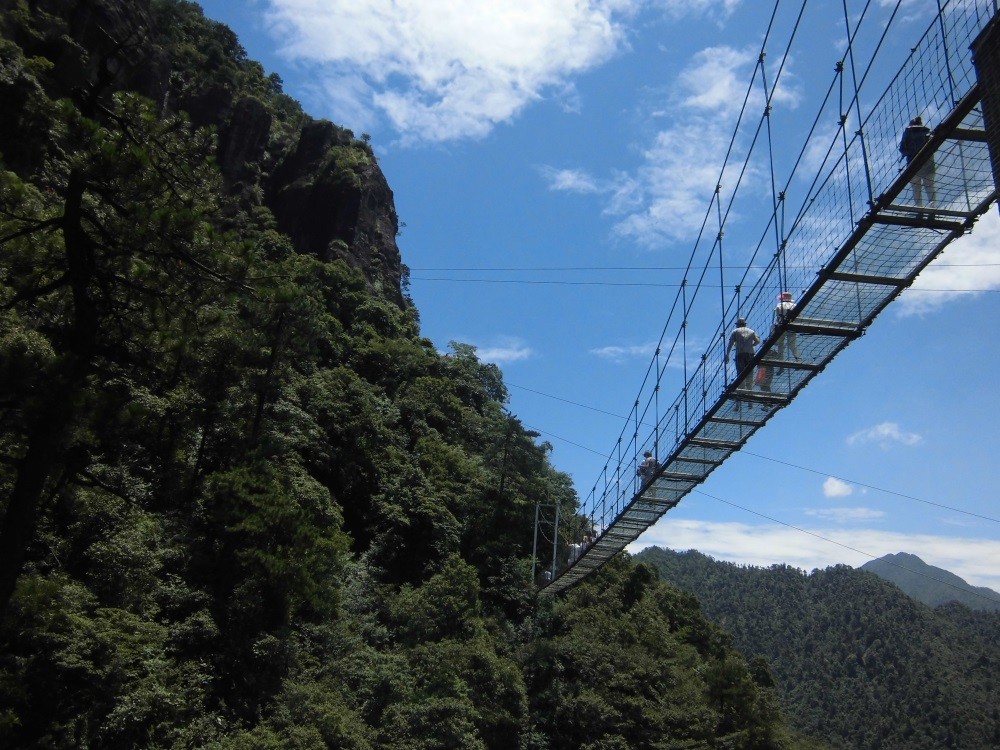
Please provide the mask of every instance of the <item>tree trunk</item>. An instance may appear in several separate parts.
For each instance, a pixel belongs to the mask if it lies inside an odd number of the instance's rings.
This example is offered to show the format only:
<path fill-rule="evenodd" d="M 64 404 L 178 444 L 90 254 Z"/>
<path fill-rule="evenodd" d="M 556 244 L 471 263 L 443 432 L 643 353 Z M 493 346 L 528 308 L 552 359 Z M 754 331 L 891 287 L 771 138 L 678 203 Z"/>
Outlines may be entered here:
<path fill-rule="evenodd" d="M 63 463 L 65 451 L 61 438 L 66 434 L 72 408 L 60 393 L 60 398 L 51 398 L 39 415 L 30 434 L 26 454 L 16 463 L 16 478 L 0 528 L 0 622 L 4 618 L 36 529 L 40 501 L 48 479 L 53 473 L 53 469 Z"/>
<path fill-rule="evenodd" d="M 68 178 L 62 225 L 66 264 L 73 298 L 73 317 L 67 350 L 48 382 L 39 383 L 40 400 L 28 430 L 27 451 L 17 463 L 15 481 L 0 528 L 0 621 L 5 616 L 28 550 L 35 534 L 41 502 L 47 481 L 64 465 L 70 426 L 74 420 L 75 405 L 96 351 L 98 321 L 97 308 L 90 295 L 95 263 L 93 242 L 83 226 L 81 213 L 85 184 L 82 174 L 74 170 Z"/>

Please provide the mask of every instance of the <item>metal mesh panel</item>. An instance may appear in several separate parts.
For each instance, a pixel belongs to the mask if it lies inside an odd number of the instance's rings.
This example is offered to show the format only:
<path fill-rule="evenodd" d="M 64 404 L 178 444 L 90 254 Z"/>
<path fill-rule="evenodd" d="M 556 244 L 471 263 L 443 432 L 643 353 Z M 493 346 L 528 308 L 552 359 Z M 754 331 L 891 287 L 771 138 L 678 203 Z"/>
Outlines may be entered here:
<path fill-rule="evenodd" d="M 906 63 L 864 116 L 860 126 L 845 121 L 837 143 L 802 203 L 781 246 L 781 265 L 771 264 L 742 295 L 737 310 L 764 339 L 752 366 L 738 377 L 732 361 L 727 359 L 726 343 L 735 315 L 711 337 L 712 344 L 688 372 L 680 393 L 669 403 L 660 396 L 661 367 L 659 350 L 634 408 L 631 428 L 625 432 L 582 510 L 599 533 L 597 541 L 543 589 L 554 592 L 566 588 L 616 554 L 691 490 L 749 438 L 854 339 L 946 244 L 962 234 L 995 198 L 995 189 L 969 45 L 995 13 L 995 3 L 981 0 L 954 0 L 941 3 L 942 12 L 914 47 Z M 931 141 L 907 166 L 899 159 L 898 142 L 903 127 L 918 114 L 934 129 Z M 772 331 L 774 300 L 785 289 L 795 290 L 798 301 L 790 323 Z M 664 461 L 654 482 L 643 488 L 635 474 L 637 460 L 647 448 Z M 759 364 L 770 367 L 770 381 L 754 383 Z M 914 186 L 921 175 L 919 196 Z"/>
<path fill-rule="evenodd" d="M 852 324 L 856 326 L 871 317 L 896 291 L 892 288 L 881 285 L 865 284 L 837 281 L 829 281 L 820 288 L 807 307 L 808 314 L 812 317 Z"/>
<path fill-rule="evenodd" d="M 703 479 L 709 473 L 711 465 L 687 461 L 682 457 L 677 457 L 670 463 L 671 471 L 677 471 L 687 474 L 696 475 Z"/>
<path fill-rule="evenodd" d="M 797 346 L 803 361 L 820 363 L 829 360 L 844 344 L 844 338 L 832 335 L 811 334 L 797 333 Z"/>
<path fill-rule="evenodd" d="M 799 390 L 814 373 L 811 371 L 778 366 L 765 361 L 765 364 L 773 368 L 773 372 L 771 376 L 770 389 L 771 393 L 779 393 L 784 395 L 788 395 Z"/>
<path fill-rule="evenodd" d="M 742 410 L 737 408 L 738 404 L 734 401 L 726 401 L 714 415 L 731 421 L 723 422 L 712 420 L 699 433 L 709 438 L 737 442 L 751 436 L 755 423 L 742 414 Z"/>
<path fill-rule="evenodd" d="M 874 225 L 845 259 L 841 267 L 857 274 L 888 277 L 904 280 L 909 279 L 930 251 L 946 236 L 946 232 L 925 227 L 915 227 L 892 225 Z"/>

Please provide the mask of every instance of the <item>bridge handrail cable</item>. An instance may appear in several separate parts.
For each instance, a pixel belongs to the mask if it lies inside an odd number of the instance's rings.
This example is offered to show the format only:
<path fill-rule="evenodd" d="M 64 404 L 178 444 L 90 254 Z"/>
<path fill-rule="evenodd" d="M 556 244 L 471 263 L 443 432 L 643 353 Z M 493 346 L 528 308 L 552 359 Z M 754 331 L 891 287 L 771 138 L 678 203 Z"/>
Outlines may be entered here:
<path fill-rule="evenodd" d="M 705 459 L 690 455 L 691 437 L 727 399 L 749 399 L 746 388 L 730 380 L 725 354 L 726 333 L 737 313 L 747 317 L 756 331 L 768 331 L 776 292 L 794 288 L 804 294 L 797 312 L 819 292 L 817 279 L 808 277 L 809 269 L 826 269 L 832 251 L 844 262 L 865 237 L 856 231 L 857 216 L 869 221 L 875 208 L 894 208 L 889 204 L 920 165 L 897 169 L 895 141 L 917 102 L 925 103 L 917 109 L 936 122 L 955 107 L 954 92 L 974 89 L 975 77 L 967 45 L 955 44 L 955 38 L 972 39 L 996 12 L 996 1 L 952 0 L 939 4 L 940 12 L 862 120 L 861 93 L 900 6 L 898 1 L 859 80 L 851 48 L 865 13 L 851 30 L 844 4 L 849 43 L 781 191 L 775 189 L 770 105 L 794 40 L 793 32 L 774 81 L 768 87 L 764 59 L 777 8 L 772 15 L 717 182 L 661 335 L 628 418 L 581 512 L 600 535 L 598 546 L 622 548 L 630 534 L 610 534 L 616 524 L 625 525 L 628 514 L 635 529 L 665 512 L 654 507 L 660 488 L 678 482 L 675 493 L 690 491 L 686 472 L 667 472 L 662 462 L 655 481 L 640 484 L 633 471 L 641 452 L 649 447 L 669 461 L 705 463 L 699 482 L 732 451 L 727 441 L 701 439 Z M 772 212 L 733 294 L 726 299 L 722 255 L 724 231 L 765 124 L 771 180 Z M 840 124 L 785 236 L 783 226 L 789 192 L 840 81 Z M 712 269 L 717 250 L 723 314 L 700 361 L 688 373 L 688 322 L 699 293 Z M 722 186 L 759 73 L 763 82 L 766 104 L 723 214 Z M 679 351 L 685 373 L 679 394 L 661 414 L 659 400 L 663 377 Z M 843 341 L 828 353 L 827 361 L 850 340 L 849 330 L 832 318 L 797 322 L 798 328 L 817 334 L 843 334 Z M 694 285 L 687 283 L 714 209 L 720 228 Z M 900 291 L 874 301 L 856 290 L 857 319 L 864 326 Z M 929 225 L 928 247 L 941 247 L 962 231 L 959 223 L 940 221 Z M 815 374 L 803 363 L 804 374 L 793 385 L 790 375 L 787 399 L 757 393 L 753 399 L 779 409 Z M 979 182 L 964 188 L 968 212 L 985 210 Z M 767 335 L 756 360 L 765 359 L 786 333 L 785 328 Z M 845 59 L 850 55 L 854 90 L 845 110 L 843 92 Z M 754 262 L 767 246 L 773 231 L 776 251 L 762 271 Z M 907 258 L 901 272 L 912 274 L 934 257 Z M 679 311 L 683 313 L 665 359 L 660 359 L 669 329 Z M 834 270 L 850 282 L 877 277 L 858 273 L 858 255 L 853 256 L 855 274 Z M 861 126 L 848 139 L 847 126 L 852 108 Z M 945 152 L 948 170 L 956 147 L 964 164 L 963 143 Z M 889 266 L 894 262 L 866 256 L 863 261 Z M 929 80 L 946 67 L 948 81 Z M 937 133 L 934 148 L 941 146 L 949 134 Z M 822 313 L 831 303 L 822 299 L 815 307 Z M 654 499 L 637 504 L 640 490 Z M 844 147 L 832 162 L 839 138 Z M 641 441 L 640 426 L 652 430 Z M 743 423 L 742 419 L 728 417 L 722 422 Z M 804 1 L 795 25 L 802 21 Z M 906 222 L 892 213 L 892 222 Z"/>

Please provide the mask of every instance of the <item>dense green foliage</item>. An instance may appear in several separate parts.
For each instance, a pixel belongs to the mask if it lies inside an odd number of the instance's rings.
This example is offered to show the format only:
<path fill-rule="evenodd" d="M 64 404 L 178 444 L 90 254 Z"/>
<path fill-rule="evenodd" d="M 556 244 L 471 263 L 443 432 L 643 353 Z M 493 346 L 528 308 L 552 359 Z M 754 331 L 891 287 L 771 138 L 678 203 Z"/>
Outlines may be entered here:
<path fill-rule="evenodd" d="M 727 634 L 707 622 L 693 597 L 661 584 L 653 568 L 615 559 L 537 618 L 541 630 L 529 647 L 526 672 L 535 720 L 554 748 L 668 748 L 717 747 L 736 748 L 797 747 L 818 749 L 826 745 L 789 737 L 782 725 L 768 666 L 760 659 L 749 664 L 735 654 Z"/>
<path fill-rule="evenodd" d="M 732 633 L 736 645 L 748 659 L 762 657 L 770 664 L 790 723 L 811 736 L 825 738 L 836 747 L 881 750 L 913 750 L 947 748 L 982 749 L 1000 747 L 1000 613 L 974 611 L 956 603 L 934 609 L 915 601 L 873 574 L 840 566 L 807 574 L 785 565 L 762 569 L 715 561 L 697 552 L 679 553 L 652 547 L 638 557 L 658 569 L 665 579 L 698 597 L 709 619 Z"/>
<path fill-rule="evenodd" d="M 311 121 L 242 50 L 232 33 L 183 0 L 1 0 L 0 15 L 0 448 L 0 746 L 15 748 L 354 748 L 724 748 L 728 750 L 808 747 L 785 735 L 764 663 L 747 664 L 699 611 L 696 601 L 659 583 L 651 569 L 620 561 L 560 601 L 536 600 L 529 567 L 535 502 L 555 503 L 572 519 L 576 500 L 569 479 L 548 463 L 548 448 L 507 412 L 502 374 L 461 343 L 443 356 L 420 334 L 415 311 L 405 298 L 394 242 L 395 215 L 367 143 L 330 124 Z M 328 207 L 326 224 L 290 221 L 313 201 Z"/>

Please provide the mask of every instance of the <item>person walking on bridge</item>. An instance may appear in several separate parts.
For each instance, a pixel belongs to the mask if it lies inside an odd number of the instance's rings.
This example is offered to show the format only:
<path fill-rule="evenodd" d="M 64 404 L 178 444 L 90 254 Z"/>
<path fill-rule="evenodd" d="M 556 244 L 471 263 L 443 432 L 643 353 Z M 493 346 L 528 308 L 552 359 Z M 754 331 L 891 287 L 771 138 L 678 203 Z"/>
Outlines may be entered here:
<path fill-rule="evenodd" d="M 737 321 L 737 327 L 731 334 L 726 352 L 726 357 L 728 361 L 732 348 L 736 348 L 735 364 L 738 378 L 750 367 L 755 351 L 755 346 L 760 343 L 760 338 L 752 329 L 748 327 L 745 318 L 740 317 Z"/>
<path fill-rule="evenodd" d="M 785 291 L 779 295 L 779 300 L 774 310 L 773 321 L 773 331 L 778 333 L 791 319 L 795 306 L 793 293 Z M 777 355 L 779 360 L 784 359 L 786 348 L 796 362 L 800 360 L 795 332 L 785 331 L 777 341 Z"/>
<path fill-rule="evenodd" d="M 899 149 L 908 166 L 930 139 L 931 131 L 922 121 L 921 116 L 915 116 L 903 132 L 899 146 Z M 936 200 L 934 153 L 930 153 L 927 157 L 925 162 L 911 179 L 910 183 L 912 188 L 915 205 L 919 207 L 923 206 L 923 194 L 925 189 L 929 204 L 934 204 Z"/>
<path fill-rule="evenodd" d="M 652 477 L 655 472 L 657 467 L 657 463 L 653 455 L 652 451 L 647 450 L 644 454 L 644 459 L 640 464 L 637 470 L 637 474 L 640 478 L 641 483 L 644 484 Z"/>

